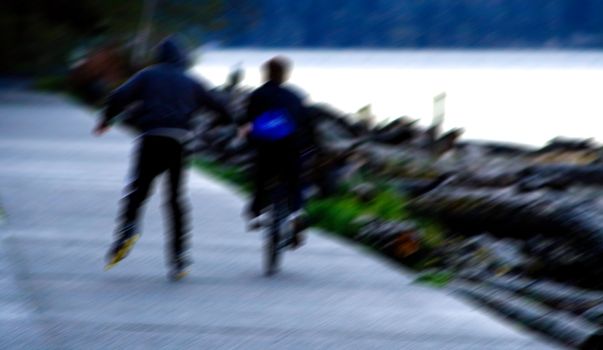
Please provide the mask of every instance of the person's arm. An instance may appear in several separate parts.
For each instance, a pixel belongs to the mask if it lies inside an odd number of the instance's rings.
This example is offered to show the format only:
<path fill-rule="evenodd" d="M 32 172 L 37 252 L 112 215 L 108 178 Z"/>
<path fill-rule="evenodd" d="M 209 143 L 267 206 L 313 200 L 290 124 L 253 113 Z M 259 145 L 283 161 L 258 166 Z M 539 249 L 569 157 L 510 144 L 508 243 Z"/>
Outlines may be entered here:
<path fill-rule="evenodd" d="M 114 90 L 108 97 L 105 103 L 105 107 L 102 118 L 94 130 L 97 135 L 101 135 L 110 129 L 111 122 L 115 117 L 121 113 L 132 103 L 140 99 L 141 93 L 141 88 L 143 84 L 144 76 L 144 72 L 139 72 L 123 84 Z"/>

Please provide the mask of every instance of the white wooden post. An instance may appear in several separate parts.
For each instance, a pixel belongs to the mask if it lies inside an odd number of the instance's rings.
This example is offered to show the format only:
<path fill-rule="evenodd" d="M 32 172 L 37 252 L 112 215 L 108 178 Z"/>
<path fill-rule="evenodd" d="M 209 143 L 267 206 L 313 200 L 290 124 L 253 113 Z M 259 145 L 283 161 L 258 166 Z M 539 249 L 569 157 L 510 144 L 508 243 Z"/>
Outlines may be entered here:
<path fill-rule="evenodd" d="M 436 137 L 440 135 L 442 131 L 443 124 L 445 115 L 445 106 L 446 94 L 447 93 L 443 92 L 433 97 L 433 113 L 432 126 L 434 130 Z"/>

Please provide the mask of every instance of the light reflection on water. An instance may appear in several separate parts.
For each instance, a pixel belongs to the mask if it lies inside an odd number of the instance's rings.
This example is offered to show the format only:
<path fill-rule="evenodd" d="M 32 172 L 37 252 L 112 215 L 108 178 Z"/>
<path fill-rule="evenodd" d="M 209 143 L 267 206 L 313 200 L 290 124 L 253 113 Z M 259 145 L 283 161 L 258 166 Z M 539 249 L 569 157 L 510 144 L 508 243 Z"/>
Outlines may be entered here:
<path fill-rule="evenodd" d="M 313 101 L 329 103 L 345 112 L 353 112 L 370 103 L 374 114 L 381 120 L 406 115 L 419 119 L 423 125 L 429 124 L 432 117 L 432 98 L 444 90 L 447 94 L 445 128 L 464 127 L 466 138 L 496 140 L 539 145 L 556 136 L 579 137 L 593 137 L 603 142 L 603 109 L 601 105 L 603 90 L 603 52 L 552 51 L 548 52 L 512 51 L 313 51 L 222 50 L 204 53 L 194 70 L 215 85 L 223 83 L 231 67 L 241 62 L 246 74 L 244 84 L 256 87 L 260 83 L 259 64 L 277 54 L 284 54 L 292 58 L 295 64 L 292 82 L 308 93 Z"/>

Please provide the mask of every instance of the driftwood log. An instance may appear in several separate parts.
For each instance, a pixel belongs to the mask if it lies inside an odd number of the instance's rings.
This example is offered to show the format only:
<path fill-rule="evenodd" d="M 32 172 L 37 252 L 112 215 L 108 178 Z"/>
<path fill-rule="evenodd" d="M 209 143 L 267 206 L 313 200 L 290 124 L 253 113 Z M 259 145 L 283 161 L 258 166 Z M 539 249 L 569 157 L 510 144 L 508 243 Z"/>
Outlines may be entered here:
<path fill-rule="evenodd" d="M 579 349 L 592 350 L 603 348 L 603 331 L 597 326 L 583 319 L 567 313 L 554 310 L 547 307 L 530 302 L 504 290 L 471 283 L 459 282 L 453 282 L 448 287 L 454 293 L 466 297 L 487 307 L 506 317 L 530 328 L 543 333 L 565 344 Z"/>

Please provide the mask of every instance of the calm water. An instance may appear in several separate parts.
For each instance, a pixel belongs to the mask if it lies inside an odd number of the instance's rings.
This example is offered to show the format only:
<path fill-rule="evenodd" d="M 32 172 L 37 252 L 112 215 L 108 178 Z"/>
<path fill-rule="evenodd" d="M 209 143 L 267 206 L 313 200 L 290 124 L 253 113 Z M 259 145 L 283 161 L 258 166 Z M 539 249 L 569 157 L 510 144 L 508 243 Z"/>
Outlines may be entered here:
<path fill-rule="evenodd" d="M 603 142 L 603 52 L 543 51 L 309 51 L 222 50 L 203 52 L 194 70 L 215 85 L 223 83 L 231 67 L 240 63 L 245 71 L 244 85 L 255 86 L 260 84 L 259 65 L 267 59 L 277 54 L 287 55 L 295 61 L 295 67 L 291 81 L 302 89 L 316 102 L 327 102 L 345 112 L 353 112 L 370 103 L 374 114 L 380 120 L 406 115 L 419 120 L 424 125 L 431 123 L 433 112 L 433 97 L 442 92 L 447 93 L 445 128 L 461 127 L 465 129 L 465 138 L 496 140 L 539 145 L 556 136 L 579 137 L 593 137 Z"/>

